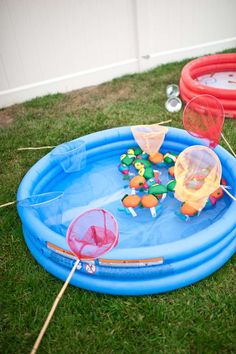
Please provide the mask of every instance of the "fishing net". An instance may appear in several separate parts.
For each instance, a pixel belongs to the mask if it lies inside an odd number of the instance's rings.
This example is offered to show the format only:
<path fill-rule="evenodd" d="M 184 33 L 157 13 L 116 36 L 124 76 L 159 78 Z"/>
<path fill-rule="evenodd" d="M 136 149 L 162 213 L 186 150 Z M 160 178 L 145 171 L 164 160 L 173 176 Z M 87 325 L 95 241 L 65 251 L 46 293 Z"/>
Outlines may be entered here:
<path fill-rule="evenodd" d="M 224 122 L 224 112 L 222 104 L 214 97 L 210 95 L 200 95 L 192 99 L 186 106 L 183 113 L 183 124 L 185 129 L 192 135 L 199 138 L 204 139 L 207 146 L 214 148 L 218 145 L 220 140 L 223 126 Z"/>
<path fill-rule="evenodd" d="M 175 176 L 176 180 L 175 197 L 179 200 L 187 203 L 198 211 L 204 207 L 210 194 L 214 192 L 220 185 L 222 170 L 220 161 L 215 153 L 210 148 L 203 146 L 193 146 L 184 150 L 179 156 L 175 165 Z"/>
<path fill-rule="evenodd" d="M 152 155 L 158 152 L 160 148 L 163 143 L 165 136 L 168 130 L 168 128 L 161 126 L 157 124 L 154 124 L 150 125 L 143 125 L 135 126 L 131 127 L 131 130 L 135 139 L 135 140 L 142 150 L 150 155 Z"/>
<path fill-rule="evenodd" d="M 80 259 L 95 259 L 103 255 L 110 250 L 117 244 L 118 240 L 118 227 L 117 223 L 115 219 L 111 213 L 103 209 L 91 209 L 80 215 L 71 223 L 68 229 L 66 238 L 69 246 L 72 252 Z"/>

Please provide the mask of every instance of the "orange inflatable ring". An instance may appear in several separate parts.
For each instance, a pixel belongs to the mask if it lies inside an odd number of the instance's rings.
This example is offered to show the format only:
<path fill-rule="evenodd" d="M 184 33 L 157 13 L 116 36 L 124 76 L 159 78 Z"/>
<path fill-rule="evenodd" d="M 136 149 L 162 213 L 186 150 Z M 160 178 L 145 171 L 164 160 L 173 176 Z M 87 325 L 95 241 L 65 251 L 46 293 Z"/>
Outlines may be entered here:
<path fill-rule="evenodd" d="M 193 98 L 202 94 L 208 94 L 217 98 L 223 105 L 226 117 L 231 118 L 236 118 L 236 53 L 230 53 L 228 54 L 221 54 L 201 57 L 192 61 L 185 65 L 182 71 L 180 81 L 180 94 L 182 99 L 187 103 Z"/>

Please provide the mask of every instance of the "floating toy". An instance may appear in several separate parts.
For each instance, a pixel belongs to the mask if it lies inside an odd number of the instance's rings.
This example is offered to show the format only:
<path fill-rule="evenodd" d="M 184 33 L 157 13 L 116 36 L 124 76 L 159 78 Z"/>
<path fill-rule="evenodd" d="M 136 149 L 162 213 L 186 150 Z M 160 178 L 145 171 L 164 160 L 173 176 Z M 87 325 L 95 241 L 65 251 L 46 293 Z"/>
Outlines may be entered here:
<path fill-rule="evenodd" d="M 133 155 L 137 156 L 142 154 L 143 153 L 141 148 L 139 147 L 131 147 L 133 148 L 129 148 L 127 151 L 128 156 L 129 155 Z"/>
<path fill-rule="evenodd" d="M 66 232 L 72 220 L 81 213 L 92 208 L 102 208 L 112 213 L 117 221 L 119 228 L 119 244 L 104 256 L 92 261 L 81 261 L 81 268 L 76 270 L 69 284 L 92 291 L 117 295 L 140 295 L 162 293 L 189 285 L 209 276 L 223 266 L 236 251 L 236 205 L 225 194 L 210 211 L 202 212 L 200 216 L 192 218 L 190 223 L 182 222 L 173 211 L 173 204 L 167 197 L 162 211 L 158 218 L 152 218 L 148 211 L 138 209 L 138 217 L 129 217 L 117 210 L 119 206 L 123 207 L 120 201 L 124 193 L 122 175 L 113 172 L 122 151 L 136 145 L 130 127 L 121 127 L 90 134 L 81 138 L 86 145 L 87 166 L 79 173 L 66 173 L 63 169 L 52 157 L 52 152 L 46 155 L 32 167 L 22 180 L 17 195 L 17 200 L 21 201 L 36 194 L 40 194 L 59 191 L 49 202 L 40 204 L 40 212 L 32 208 L 21 207 L 17 204 L 18 212 L 22 221 L 24 238 L 30 251 L 42 268 L 61 280 L 65 281 L 76 260 L 66 241 Z M 199 144 L 199 140 L 183 130 L 169 127 L 162 146 L 163 151 L 174 151 L 179 154 L 189 146 Z M 218 145 L 216 152 L 221 162 L 224 175 L 233 195 L 236 195 L 236 162 L 232 155 Z M 210 192 L 213 193 L 219 186 Z M 41 211 L 45 208 L 45 214 Z"/>
<path fill-rule="evenodd" d="M 149 156 L 149 161 L 150 161 L 154 164 L 155 164 L 159 166 L 163 166 L 164 157 L 162 153 L 158 152 L 154 154 Z"/>
<path fill-rule="evenodd" d="M 168 170 L 169 175 L 172 177 L 174 177 L 174 166 L 171 166 Z"/>
<path fill-rule="evenodd" d="M 141 154 L 137 155 L 137 159 L 138 158 L 142 160 L 147 160 L 149 156 L 147 153 L 143 152 Z"/>
<path fill-rule="evenodd" d="M 175 163 L 177 159 L 178 155 L 174 153 L 166 153 L 164 156 L 164 162 L 169 165 L 171 165 L 175 164 Z"/>
<path fill-rule="evenodd" d="M 199 214 L 199 211 L 194 208 L 187 203 L 183 203 L 181 207 L 180 208 L 179 213 L 177 210 L 176 215 L 178 216 L 182 219 L 186 221 L 188 221 L 190 218 L 191 217 L 195 216 Z"/>
<path fill-rule="evenodd" d="M 159 178 L 159 173 L 160 175 L 159 171 L 154 171 L 154 177 L 147 180 L 146 181 L 144 184 L 144 188 L 147 189 L 151 186 L 155 184 L 161 184 L 161 182 Z"/>
<path fill-rule="evenodd" d="M 120 159 L 122 164 L 127 166 L 131 166 L 133 162 L 135 159 L 135 155 L 132 155 L 125 154 L 121 155 Z"/>
<path fill-rule="evenodd" d="M 156 208 L 158 204 L 158 200 L 154 195 L 150 194 L 148 195 L 144 195 L 141 199 L 141 203 L 144 208 L 149 208 L 151 213 L 152 217 L 157 217 Z"/>
<path fill-rule="evenodd" d="M 146 167 L 148 168 L 142 167 L 138 172 L 140 176 L 143 176 L 144 178 L 149 180 L 150 179 L 154 177 L 155 175 L 155 173 L 152 167 Z"/>
<path fill-rule="evenodd" d="M 166 197 L 168 191 L 166 186 L 165 186 L 161 184 L 155 184 L 153 185 L 148 189 L 148 193 L 151 194 L 152 194 L 158 198 L 162 203 Z"/>
<path fill-rule="evenodd" d="M 211 95 L 218 99 L 223 107 L 227 117 L 232 118 L 236 118 L 236 53 L 229 53 L 227 54 L 219 54 L 201 57 L 191 61 L 185 65 L 182 71 L 180 81 L 180 90 L 181 98 L 187 103 L 197 96 L 204 94 Z"/>
<path fill-rule="evenodd" d="M 168 182 L 166 186 L 168 191 L 170 192 L 174 192 L 175 191 L 176 181 L 177 180 L 172 180 Z"/>
<path fill-rule="evenodd" d="M 136 217 L 137 215 L 135 211 L 134 212 L 134 208 L 138 207 L 140 204 L 141 198 L 137 195 L 125 195 L 122 199 L 122 203 L 123 205 L 129 212 L 133 217 Z"/>
<path fill-rule="evenodd" d="M 118 168 L 121 173 L 125 175 L 129 175 L 130 170 L 128 166 L 124 164 L 123 165 L 122 163 L 118 165 Z"/>
<path fill-rule="evenodd" d="M 130 184 L 129 185 L 131 189 L 131 194 L 136 194 L 136 190 L 139 190 L 143 188 L 146 182 L 146 179 L 144 177 L 140 176 L 136 176 L 134 177 L 130 180 Z"/>
<path fill-rule="evenodd" d="M 134 163 L 133 163 L 135 168 L 138 170 L 142 169 L 143 168 L 148 168 L 152 166 L 152 163 L 150 161 L 146 160 L 139 159 L 135 159 Z"/>
<path fill-rule="evenodd" d="M 223 197 L 224 193 L 223 189 L 220 187 L 218 188 L 217 189 L 217 190 L 210 195 L 204 208 L 204 210 L 206 210 L 216 205 L 217 201 Z"/>

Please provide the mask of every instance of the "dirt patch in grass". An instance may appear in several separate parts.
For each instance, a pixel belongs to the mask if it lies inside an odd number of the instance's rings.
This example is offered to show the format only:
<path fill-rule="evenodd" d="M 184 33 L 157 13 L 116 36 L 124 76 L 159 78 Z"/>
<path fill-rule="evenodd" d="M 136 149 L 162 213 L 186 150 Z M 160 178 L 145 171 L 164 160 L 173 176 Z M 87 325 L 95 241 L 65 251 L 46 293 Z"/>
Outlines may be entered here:
<path fill-rule="evenodd" d="M 5 128 L 11 125 L 13 121 L 14 120 L 13 115 L 10 109 L 8 110 L 9 109 L 5 109 L 0 111 L 0 128 Z"/>

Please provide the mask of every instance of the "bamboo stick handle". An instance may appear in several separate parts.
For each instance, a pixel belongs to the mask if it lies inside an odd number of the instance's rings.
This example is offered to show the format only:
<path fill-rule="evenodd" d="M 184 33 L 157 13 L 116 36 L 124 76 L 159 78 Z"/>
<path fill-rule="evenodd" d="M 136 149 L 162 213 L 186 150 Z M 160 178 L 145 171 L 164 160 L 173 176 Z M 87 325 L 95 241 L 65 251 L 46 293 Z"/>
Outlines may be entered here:
<path fill-rule="evenodd" d="M 4 203 L 6 204 L 1 204 L 0 207 L 1 208 L 15 204 L 16 204 L 16 201 L 11 201 L 13 202 Z"/>
<path fill-rule="evenodd" d="M 35 354 L 37 351 L 43 337 L 51 320 L 54 313 L 57 307 L 59 302 L 63 295 L 75 271 L 80 261 L 81 260 L 77 259 L 64 284 L 57 296 L 46 319 L 42 328 L 34 344 L 31 354 Z"/>
<path fill-rule="evenodd" d="M 227 140 L 223 134 L 222 132 L 221 135 L 225 142 L 229 148 L 234 157 L 236 157 L 236 155 L 230 144 Z"/>

